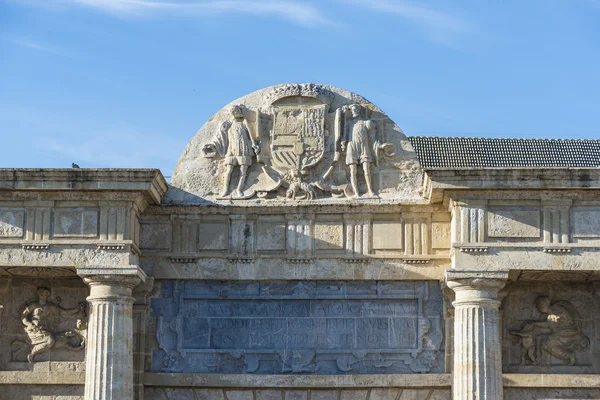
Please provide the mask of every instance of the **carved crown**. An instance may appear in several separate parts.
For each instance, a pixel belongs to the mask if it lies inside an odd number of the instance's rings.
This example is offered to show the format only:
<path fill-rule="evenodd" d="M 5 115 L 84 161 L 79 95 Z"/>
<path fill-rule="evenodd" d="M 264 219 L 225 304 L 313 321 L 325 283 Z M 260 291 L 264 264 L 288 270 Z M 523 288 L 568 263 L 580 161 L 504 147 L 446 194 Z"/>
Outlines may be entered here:
<path fill-rule="evenodd" d="M 264 99 L 268 104 L 272 104 L 278 100 L 286 97 L 297 96 L 311 97 L 317 99 L 323 103 L 330 105 L 334 99 L 334 95 L 330 91 L 319 85 L 312 84 L 308 83 L 309 84 L 287 84 L 274 87 L 272 90 L 264 94 Z"/>

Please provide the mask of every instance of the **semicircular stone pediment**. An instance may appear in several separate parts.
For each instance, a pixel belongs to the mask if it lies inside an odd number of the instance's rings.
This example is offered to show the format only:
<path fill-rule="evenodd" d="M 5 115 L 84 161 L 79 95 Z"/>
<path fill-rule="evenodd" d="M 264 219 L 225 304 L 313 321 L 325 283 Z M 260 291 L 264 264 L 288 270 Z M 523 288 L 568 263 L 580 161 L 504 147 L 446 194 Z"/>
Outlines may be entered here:
<path fill-rule="evenodd" d="M 422 172 L 413 148 L 402 131 L 384 112 L 361 96 L 331 86 L 311 84 L 282 84 L 262 89 L 235 100 L 220 110 L 202 126 L 189 143 L 179 160 L 172 178 L 171 186 L 163 202 L 167 204 L 230 204 L 240 202 L 244 204 L 380 202 L 384 201 L 413 203 L 422 201 Z"/>

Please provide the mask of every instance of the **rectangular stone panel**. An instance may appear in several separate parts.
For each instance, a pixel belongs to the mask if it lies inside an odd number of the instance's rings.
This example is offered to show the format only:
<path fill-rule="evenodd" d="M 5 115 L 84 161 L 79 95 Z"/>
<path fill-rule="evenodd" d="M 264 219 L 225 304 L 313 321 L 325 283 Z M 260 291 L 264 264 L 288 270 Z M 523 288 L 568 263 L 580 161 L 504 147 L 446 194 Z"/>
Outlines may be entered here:
<path fill-rule="evenodd" d="M 21 209 L 14 209 L 0 208 L 0 237 L 9 238 L 22 238 L 24 233 L 24 229 L 25 211 Z"/>
<path fill-rule="evenodd" d="M 539 208 L 514 208 L 496 209 L 490 208 L 488 211 L 488 237 L 493 238 L 541 238 L 541 212 Z"/>
<path fill-rule="evenodd" d="M 379 221 L 375 220 L 373 223 L 373 250 L 402 250 L 403 236 L 403 229 L 401 221 Z"/>
<path fill-rule="evenodd" d="M 432 222 L 431 227 L 432 234 L 431 245 L 433 249 L 450 249 L 450 222 Z"/>
<path fill-rule="evenodd" d="M 229 222 L 225 221 L 221 222 L 217 221 L 208 221 L 200 223 L 199 240 L 199 251 L 227 251 L 229 248 Z"/>
<path fill-rule="evenodd" d="M 60 210 L 56 209 L 54 213 L 54 228 L 53 235 L 58 238 L 63 237 L 98 237 L 98 221 L 99 209 L 80 209 Z"/>
<path fill-rule="evenodd" d="M 316 250 L 343 250 L 344 244 L 344 229 L 342 221 L 316 221 L 314 227 L 314 245 Z"/>
<path fill-rule="evenodd" d="M 285 240 L 286 236 L 286 225 L 285 220 L 277 218 L 264 217 L 258 219 L 256 231 L 257 250 L 265 252 L 274 251 L 284 251 L 286 248 L 286 244 Z"/>
<path fill-rule="evenodd" d="M 153 372 L 233 373 L 255 373 L 270 374 L 293 373 L 329 374 L 354 373 L 403 373 L 443 371 L 443 334 L 440 322 L 442 305 L 440 282 L 353 282 L 339 281 L 317 282 L 304 281 L 264 282 L 223 282 L 170 281 L 162 283 L 161 298 L 152 300 L 152 311 L 157 317 L 157 336 L 159 347 L 153 351 Z"/>
<path fill-rule="evenodd" d="M 140 245 L 142 249 L 155 250 L 171 250 L 172 234 L 173 236 L 171 223 L 161 222 L 153 222 L 151 223 L 142 223 L 140 226 Z"/>
<path fill-rule="evenodd" d="M 573 237 L 584 238 L 596 238 L 600 237 L 600 209 L 592 208 L 574 208 L 572 212 L 573 218 Z"/>

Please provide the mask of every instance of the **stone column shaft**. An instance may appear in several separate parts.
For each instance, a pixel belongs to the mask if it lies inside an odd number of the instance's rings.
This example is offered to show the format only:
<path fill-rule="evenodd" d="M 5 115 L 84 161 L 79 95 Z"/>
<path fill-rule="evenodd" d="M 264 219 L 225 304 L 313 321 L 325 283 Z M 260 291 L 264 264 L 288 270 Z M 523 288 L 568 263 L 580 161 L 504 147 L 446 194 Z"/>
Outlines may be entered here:
<path fill-rule="evenodd" d="M 508 276 L 508 272 L 454 271 L 449 269 L 446 273 L 446 285 L 455 291 L 454 312 L 454 354 L 453 377 L 453 399 L 458 400 L 494 400 L 503 398 L 502 365 L 502 356 L 499 329 L 499 309 L 500 303 L 497 299 L 497 292 L 504 286 Z"/>
<path fill-rule="evenodd" d="M 90 295 L 87 299 L 90 305 L 86 351 L 86 365 L 85 400 L 133 400 L 134 395 L 133 386 L 133 331 L 132 308 L 135 300 L 132 296 L 132 290 L 140 281 L 139 276 L 123 275 L 89 275 L 84 277 L 84 281 L 90 286 Z"/>

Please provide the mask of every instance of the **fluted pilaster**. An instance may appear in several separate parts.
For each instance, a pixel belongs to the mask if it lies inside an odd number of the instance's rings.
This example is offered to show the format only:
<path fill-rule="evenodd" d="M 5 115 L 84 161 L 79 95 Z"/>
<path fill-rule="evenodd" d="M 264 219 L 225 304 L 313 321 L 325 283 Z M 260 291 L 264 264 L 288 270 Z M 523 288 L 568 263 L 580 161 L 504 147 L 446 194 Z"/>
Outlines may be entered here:
<path fill-rule="evenodd" d="M 446 285 L 455 292 L 454 311 L 454 348 L 453 383 L 453 399 L 458 400 L 494 400 L 503 398 L 502 369 L 502 359 L 499 329 L 499 309 L 500 303 L 497 299 L 497 292 L 503 288 L 508 277 L 508 272 L 492 272 L 447 270 L 446 275 Z"/>
<path fill-rule="evenodd" d="M 86 275 L 83 280 L 90 286 L 90 295 L 87 299 L 90 305 L 86 351 L 86 365 L 85 400 L 133 400 L 134 395 L 133 386 L 133 332 L 132 307 L 135 300 L 132 296 L 132 289 L 141 281 L 137 275 Z"/>

